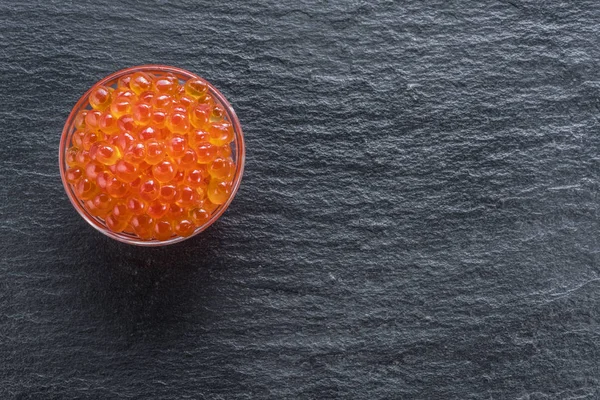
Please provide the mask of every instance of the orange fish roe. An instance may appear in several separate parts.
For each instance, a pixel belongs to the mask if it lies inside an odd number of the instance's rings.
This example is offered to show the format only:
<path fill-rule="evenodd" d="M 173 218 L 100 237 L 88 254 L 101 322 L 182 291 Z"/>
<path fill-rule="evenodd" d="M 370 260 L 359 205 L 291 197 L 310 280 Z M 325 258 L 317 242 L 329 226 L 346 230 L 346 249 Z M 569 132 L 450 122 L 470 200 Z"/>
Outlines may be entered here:
<path fill-rule="evenodd" d="M 90 92 L 85 109 L 78 112 L 74 119 L 74 132 L 65 151 L 66 169 L 66 181 L 83 208 L 91 215 L 102 221 L 109 230 L 116 233 L 124 232 L 140 240 L 166 241 L 178 237 L 188 237 L 207 222 L 231 197 L 237 166 L 232 156 L 231 146 L 235 138 L 233 123 L 229 118 L 226 107 L 210 94 L 209 85 L 198 77 L 183 81 L 168 73 L 135 72 L 121 77 L 111 85 L 96 85 Z"/>

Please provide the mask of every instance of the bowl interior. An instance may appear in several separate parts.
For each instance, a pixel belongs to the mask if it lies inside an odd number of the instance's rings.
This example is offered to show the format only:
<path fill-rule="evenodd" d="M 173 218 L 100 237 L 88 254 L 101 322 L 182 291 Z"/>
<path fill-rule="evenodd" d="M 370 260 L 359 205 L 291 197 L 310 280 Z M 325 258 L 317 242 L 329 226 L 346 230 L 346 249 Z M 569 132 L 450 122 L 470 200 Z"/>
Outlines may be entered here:
<path fill-rule="evenodd" d="M 245 149 L 242 130 L 234 110 L 224 96 L 209 82 L 190 72 L 179 68 L 160 65 L 144 65 L 118 71 L 106 77 L 93 85 L 79 100 L 73 108 L 64 126 L 61 139 L 59 155 L 60 171 L 63 185 L 72 204 L 82 217 L 92 226 L 109 237 L 122 242 L 142 246 L 159 246 L 176 243 L 194 236 L 206 229 L 220 217 L 232 201 L 239 187 L 244 168 L 245 154 Z M 155 240 L 141 240 L 136 235 L 124 232 L 116 233 L 109 230 L 102 219 L 94 216 L 89 213 L 82 202 L 76 197 L 72 187 L 66 180 L 66 172 L 67 168 L 65 155 L 71 141 L 71 137 L 75 131 L 74 121 L 77 114 L 80 110 L 90 109 L 88 98 L 93 88 L 100 85 L 116 88 L 119 77 L 141 71 L 158 76 L 169 74 L 176 76 L 182 83 L 191 78 L 202 79 L 208 84 L 209 92 L 213 97 L 217 101 L 222 105 L 226 112 L 225 119 L 232 124 L 234 131 L 234 140 L 231 144 L 232 150 L 232 157 L 236 165 L 236 171 L 233 179 L 232 192 L 228 200 L 214 211 L 210 219 L 204 224 L 196 229 L 190 237 L 176 237 L 163 241 Z"/>

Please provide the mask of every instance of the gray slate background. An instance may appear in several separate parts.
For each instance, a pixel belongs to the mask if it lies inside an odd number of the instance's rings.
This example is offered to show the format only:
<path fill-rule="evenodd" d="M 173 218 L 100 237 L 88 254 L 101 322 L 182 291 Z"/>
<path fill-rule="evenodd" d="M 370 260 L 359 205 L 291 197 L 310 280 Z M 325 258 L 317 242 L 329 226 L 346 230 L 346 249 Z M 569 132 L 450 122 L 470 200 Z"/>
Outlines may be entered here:
<path fill-rule="evenodd" d="M 259 2 L 86 2 L 64 1 L 14 2 L 1 0 L 0 9 L 0 399 L 600 399 L 600 272 L 599 262 L 600 73 L 600 3 L 596 1 L 316 1 L 278 0 Z M 114 242 L 93 230 L 74 212 L 60 184 L 56 153 L 62 126 L 72 106 L 89 86 L 114 70 L 146 63 L 165 63 L 194 71 L 217 85 L 236 108 L 247 137 L 247 169 L 240 192 L 223 218 L 200 237 L 164 249 L 141 249 Z"/>

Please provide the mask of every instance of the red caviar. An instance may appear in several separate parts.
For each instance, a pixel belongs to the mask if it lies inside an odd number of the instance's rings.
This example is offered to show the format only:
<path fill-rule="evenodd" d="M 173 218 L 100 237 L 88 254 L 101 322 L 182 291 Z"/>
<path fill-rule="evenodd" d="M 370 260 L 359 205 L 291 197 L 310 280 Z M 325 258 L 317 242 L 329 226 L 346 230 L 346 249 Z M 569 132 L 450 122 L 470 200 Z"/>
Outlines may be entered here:
<path fill-rule="evenodd" d="M 66 181 L 84 209 L 102 221 L 109 230 L 116 233 L 125 232 L 139 239 L 165 241 L 177 237 L 187 237 L 210 220 L 221 204 L 225 203 L 232 194 L 232 182 L 237 166 L 232 157 L 231 145 L 235 135 L 232 121 L 228 118 L 225 106 L 209 93 L 209 85 L 201 79 L 192 78 L 184 82 L 172 74 L 136 72 L 121 77 L 111 85 L 97 85 L 91 90 L 86 107 L 77 113 L 74 120 L 75 129 L 66 152 Z"/>

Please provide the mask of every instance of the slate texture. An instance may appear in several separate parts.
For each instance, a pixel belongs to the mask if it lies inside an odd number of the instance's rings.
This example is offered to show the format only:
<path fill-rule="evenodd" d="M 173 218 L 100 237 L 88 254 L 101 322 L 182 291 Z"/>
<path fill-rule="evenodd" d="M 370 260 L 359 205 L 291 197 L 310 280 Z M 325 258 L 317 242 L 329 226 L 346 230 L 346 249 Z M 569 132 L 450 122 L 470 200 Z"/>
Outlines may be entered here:
<path fill-rule="evenodd" d="M 97 2 L 0 0 L 0 399 L 600 399 L 600 201 L 599 194 L 600 140 L 600 1 L 322 1 L 276 0 L 256 2 L 126 1 Z M 247 167 L 240 192 L 222 219 L 200 237 L 163 249 L 141 249 L 114 242 L 89 227 L 71 207 L 61 185 L 57 164 L 58 138 L 71 107 L 90 85 L 117 69 L 147 63 L 165 63 L 194 71 L 214 83 L 232 102 L 246 131 Z"/>

